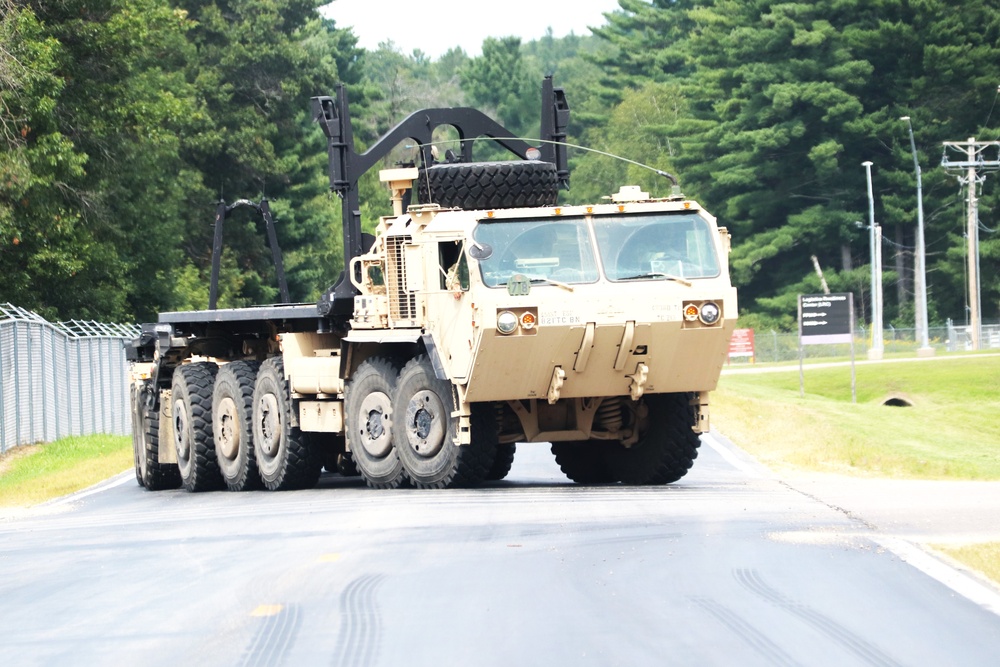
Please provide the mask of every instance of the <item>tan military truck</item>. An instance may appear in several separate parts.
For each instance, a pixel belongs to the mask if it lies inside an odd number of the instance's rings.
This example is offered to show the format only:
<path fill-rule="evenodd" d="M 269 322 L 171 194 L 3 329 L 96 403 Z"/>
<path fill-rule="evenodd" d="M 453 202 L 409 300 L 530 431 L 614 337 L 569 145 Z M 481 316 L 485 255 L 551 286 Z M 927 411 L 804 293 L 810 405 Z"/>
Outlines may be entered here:
<path fill-rule="evenodd" d="M 569 110 L 562 92 L 545 79 L 540 147 L 529 145 L 473 109 L 427 109 L 411 115 L 364 154 L 354 152 L 346 94 L 314 100 L 314 114 L 329 140 L 331 187 L 344 198 L 345 269 L 340 281 L 316 303 L 161 314 L 132 345 L 134 436 L 137 480 L 148 489 L 293 489 L 315 485 L 323 468 L 359 474 L 375 488 L 467 486 L 503 478 L 510 470 L 517 443 L 549 443 L 562 472 L 578 483 L 664 484 L 679 480 L 693 464 L 702 432 L 708 430 L 708 398 L 720 375 L 738 306 L 728 271 L 729 234 L 700 205 L 677 194 L 661 197 L 625 185 L 592 205 L 558 205 L 558 188 L 568 184 L 565 133 Z M 394 213 L 379 220 L 375 236 L 362 235 L 357 202 L 357 178 L 406 137 L 418 142 L 422 161 L 380 172 L 392 195 Z M 462 150 L 437 163 L 431 134 L 441 124 L 458 128 Z M 472 143 L 484 136 L 522 159 L 497 162 L 473 162 Z"/>

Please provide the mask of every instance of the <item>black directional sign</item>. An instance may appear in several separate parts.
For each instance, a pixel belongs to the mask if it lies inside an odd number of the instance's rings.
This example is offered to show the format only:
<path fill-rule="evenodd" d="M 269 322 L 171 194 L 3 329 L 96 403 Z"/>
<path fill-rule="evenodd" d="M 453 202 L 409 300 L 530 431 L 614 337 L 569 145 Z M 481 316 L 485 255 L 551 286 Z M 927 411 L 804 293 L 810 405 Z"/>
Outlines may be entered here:
<path fill-rule="evenodd" d="M 802 345 L 815 344 L 848 343 L 852 340 L 853 330 L 853 293 L 839 293 L 835 294 L 799 295 L 799 326 L 800 340 Z"/>

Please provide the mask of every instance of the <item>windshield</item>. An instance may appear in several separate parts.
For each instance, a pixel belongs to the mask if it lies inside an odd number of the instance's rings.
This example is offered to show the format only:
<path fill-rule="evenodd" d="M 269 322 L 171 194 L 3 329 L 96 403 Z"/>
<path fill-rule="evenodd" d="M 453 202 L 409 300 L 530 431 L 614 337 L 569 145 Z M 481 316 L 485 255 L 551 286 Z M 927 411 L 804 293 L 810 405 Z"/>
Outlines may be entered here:
<path fill-rule="evenodd" d="M 492 246 L 492 256 L 480 262 L 484 283 L 490 287 L 505 286 L 513 275 L 521 274 L 532 282 L 579 283 L 598 281 L 599 273 L 589 231 L 584 218 L 565 218 L 555 222 L 550 219 L 525 221 L 517 220 L 479 224 L 474 233 L 475 242 Z"/>
<path fill-rule="evenodd" d="M 717 277 L 720 272 L 710 225 L 697 215 L 657 213 L 653 214 L 598 216 L 593 217 L 593 229 L 605 276 L 612 281 L 673 279 L 685 282 L 691 279 Z M 505 220 L 478 224 L 473 235 L 476 243 L 490 246 L 492 252 L 488 258 L 479 261 L 484 283 L 490 287 L 505 287 L 513 276 L 522 276 L 531 282 L 565 284 L 596 282 L 600 276 L 589 225 L 585 217 L 557 219 Z"/>
<path fill-rule="evenodd" d="M 720 272 L 708 222 L 694 215 L 657 214 L 628 216 L 601 216 L 593 218 L 599 252 L 607 279 L 614 281 L 666 278 L 686 279 L 716 277 Z"/>

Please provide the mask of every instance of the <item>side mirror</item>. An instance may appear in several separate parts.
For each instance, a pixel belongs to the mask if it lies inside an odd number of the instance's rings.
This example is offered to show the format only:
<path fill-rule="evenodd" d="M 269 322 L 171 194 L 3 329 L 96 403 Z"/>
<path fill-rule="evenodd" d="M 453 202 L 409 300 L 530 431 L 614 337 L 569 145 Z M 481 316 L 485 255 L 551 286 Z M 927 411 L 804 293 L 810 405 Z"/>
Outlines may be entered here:
<path fill-rule="evenodd" d="M 470 257 L 478 261 L 489 259 L 493 254 L 493 248 L 487 244 L 479 244 L 473 241 L 468 249 L 468 253 Z"/>

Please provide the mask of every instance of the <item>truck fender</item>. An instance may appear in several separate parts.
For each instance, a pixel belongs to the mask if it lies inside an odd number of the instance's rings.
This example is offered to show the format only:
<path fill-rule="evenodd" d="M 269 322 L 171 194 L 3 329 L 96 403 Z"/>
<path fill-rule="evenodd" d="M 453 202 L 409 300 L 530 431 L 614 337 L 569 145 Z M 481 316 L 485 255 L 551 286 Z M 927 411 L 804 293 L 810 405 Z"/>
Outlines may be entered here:
<path fill-rule="evenodd" d="M 450 380 L 446 372 L 436 345 L 434 342 L 433 337 L 430 333 L 426 333 L 421 336 L 421 340 L 426 350 L 437 379 L 442 380 Z"/>

